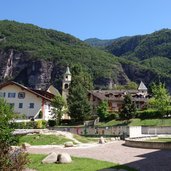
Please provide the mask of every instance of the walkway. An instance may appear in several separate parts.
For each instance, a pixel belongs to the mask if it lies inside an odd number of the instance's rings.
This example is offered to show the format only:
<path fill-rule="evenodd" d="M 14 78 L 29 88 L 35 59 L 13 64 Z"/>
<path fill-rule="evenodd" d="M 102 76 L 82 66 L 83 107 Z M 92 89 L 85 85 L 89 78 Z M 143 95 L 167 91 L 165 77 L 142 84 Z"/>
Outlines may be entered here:
<path fill-rule="evenodd" d="M 70 148 L 63 148 L 55 146 L 41 146 L 43 147 L 33 146 L 28 149 L 29 154 L 30 153 L 47 154 L 54 151 L 57 152 L 66 152 L 73 156 L 85 157 L 92 158 L 100 160 L 108 161 L 123 164 L 125 164 L 129 166 L 137 169 L 141 171 L 170 171 L 171 169 L 171 150 L 167 150 L 147 149 L 143 149 L 137 148 L 127 147 L 123 145 L 124 141 L 117 141 L 115 142 L 111 142 L 111 143 L 95 145 L 91 146 L 74 147 Z"/>

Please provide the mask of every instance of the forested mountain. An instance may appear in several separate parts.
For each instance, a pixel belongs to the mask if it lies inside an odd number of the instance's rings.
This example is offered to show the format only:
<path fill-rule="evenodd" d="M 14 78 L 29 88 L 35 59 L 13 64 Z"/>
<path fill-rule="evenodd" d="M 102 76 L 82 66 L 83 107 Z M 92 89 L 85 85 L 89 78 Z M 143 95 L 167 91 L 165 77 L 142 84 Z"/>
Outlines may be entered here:
<path fill-rule="evenodd" d="M 159 80 L 163 80 L 166 83 L 171 76 L 171 30 L 169 29 L 162 29 L 162 30 L 154 32 L 155 33 L 144 35 L 139 35 L 135 36 L 127 37 L 124 39 L 117 40 L 113 40 L 108 46 L 105 46 L 104 50 L 114 55 L 119 57 L 121 63 L 127 61 L 134 62 L 134 64 L 139 66 L 140 67 L 144 67 L 148 70 L 158 73 L 159 79 Z M 166 76 L 168 78 L 163 78 Z"/>
<path fill-rule="evenodd" d="M 124 84 L 129 80 L 123 70 L 121 65 L 118 61 L 116 57 L 99 49 L 93 48 L 82 41 L 68 34 L 49 29 L 45 29 L 29 24 L 17 23 L 19 22 L 3 20 L 5 21 L 0 21 L 0 79 L 1 83 L 4 79 L 13 79 L 19 82 L 21 82 L 28 86 L 45 88 L 51 83 L 56 84 L 60 87 L 59 83 L 63 76 L 63 74 L 67 65 L 71 66 L 74 64 L 81 64 L 83 68 L 89 72 L 93 78 L 95 86 L 99 86 L 103 87 L 108 85 L 110 79 L 112 78 L 115 82 Z"/>
<path fill-rule="evenodd" d="M 33 88 L 39 88 L 46 89 L 51 84 L 55 85 L 59 90 L 61 87 L 61 81 L 67 65 L 71 67 L 75 64 L 81 64 L 84 70 L 90 74 L 96 88 L 107 88 L 111 79 L 116 84 L 125 84 L 131 81 L 138 83 L 142 80 L 148 86 L 153 81 L 165 80 L 168 88 L 171 89 L 171 75 L 169 62 L 170 62 L 169 56 L 171 47 L 169 46 L 170 40 L 170 30 L 161 30 L 150 35 L 126 37 L 104 42 L 99 46 L 105 48 L 105 51 L 96 47 L 92 47 L 86 43 L 68 34 L 50 29 L 44 29 L 31 24 L 26 24 L 5 20 L 0 22 L 0 82 L 11 79 Z M 162 65 L 165 65 L 167 62 L 167 66 L 163 69 Z"/>

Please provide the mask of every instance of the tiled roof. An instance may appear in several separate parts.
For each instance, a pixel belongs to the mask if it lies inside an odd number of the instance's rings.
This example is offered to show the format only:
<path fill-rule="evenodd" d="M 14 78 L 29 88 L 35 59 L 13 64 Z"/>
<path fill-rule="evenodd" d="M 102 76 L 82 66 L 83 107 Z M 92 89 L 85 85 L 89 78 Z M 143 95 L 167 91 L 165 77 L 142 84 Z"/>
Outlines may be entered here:
<path fill-rule="evenodd" d="M 53 100 L 52 99 L 51 97 L 53 96 L 49 95 L 52 93 L 48 93 L 48 97 L 45 95 L 47 95 L 45 92 L 43 95 L 42 91 L 29 89 L 29 88 L 22 85 L 16 82 L 12 81 L 10 81 L 0 84 L 0 89 L 1 89 L 6 86 L 11 85 L 15 85 L 27 91 L 29 91 L 29 92 L 34 94 L 49 101 Z"/>
<path fill-rule="evenodd" d="M 88 92 L 90 93 L 96 97 L 102 100 L 123 100 L 125 94 L 129 94 L 128 93 L 132 95 L 136 95 L 138 92 L 138 90 L 92 90 Z"/>

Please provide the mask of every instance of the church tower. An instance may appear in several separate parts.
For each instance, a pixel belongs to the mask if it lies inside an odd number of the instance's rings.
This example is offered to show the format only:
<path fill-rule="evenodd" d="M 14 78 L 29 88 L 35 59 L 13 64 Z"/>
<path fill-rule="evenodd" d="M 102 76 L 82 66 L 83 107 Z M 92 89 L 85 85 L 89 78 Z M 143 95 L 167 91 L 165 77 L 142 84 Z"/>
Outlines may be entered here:
<path fill-rule="evenodd" d="M 71 81 L 71 73 L 69 67 L 67 67 L 66 71 L 63 78 L 62 85 L 62 95 L 65 100 L 67 100 L 67 97 L 69 92 L 69 88 Z"/>

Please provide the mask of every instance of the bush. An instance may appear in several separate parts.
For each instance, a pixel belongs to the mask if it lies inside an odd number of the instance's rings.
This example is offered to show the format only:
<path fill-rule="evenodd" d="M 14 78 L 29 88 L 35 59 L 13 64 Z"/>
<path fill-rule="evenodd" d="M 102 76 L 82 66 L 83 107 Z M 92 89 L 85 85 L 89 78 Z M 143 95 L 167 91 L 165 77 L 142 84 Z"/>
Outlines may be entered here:
<path fill-rule="evenodd" d="M 0 157 L 0 170 L 6 171 L 10 171 L 14 170 L 21 171 L 25 168 L 25 165 L 29 162 L 28 157 L 28 153 L 25 153 L 23 149 L 19 148 L 18 150 L 18 148 L 13 150 L 10 148 L 6 147 L 2 144 L 1 143 L 0 155 L 1 159 Z M 3 150 L 2 148 L 3 146 Z"/>
<path fill-rule="evenodd" d="M 28 161 L 27 159 L 27 155 L 22 149 L 12 150 L 11 146 L 14 145 L 16 145 L 18 141 L 17 137 L 12 134 L 13 130 L 11 127 L 11 123 L 9 121 L 13 119 L 14 117 L 14 113 L 12 108 L 2 99 L 0 99 L 0 170 L 7 171 L 15 170 L 20 171 L 21 171 L 24 169 L 25 165 Z"/>
<path fill-rule="evenodd" d="M 48 120 L 48 123 L 49 127 L 54 127 L 56 124 L 56 120 Z"/>
<path fill-rule="evenodd" d="M 162 114 L 158 111 L 150 109 L 142 111 L 137 111 L 136 117 L 142 119 L 148 119 L 161 118 L 162 116 Z"/>
<path fill-rule="evenodd" d="M 17 129 L 39 129 L 46 128 L 46 126 L 47 122 L 44 120 L 39 120 L 37 121 L 23 122 L 14 122 L 10 123 L 10 128 Z"/>
<path fill-rule="evenodd" d="M 42 122 L 42 120 L 38 120 L 37 122 L 36 120 L 36 127 L 37 129 L 41 129 L 43 127 Z"/>

